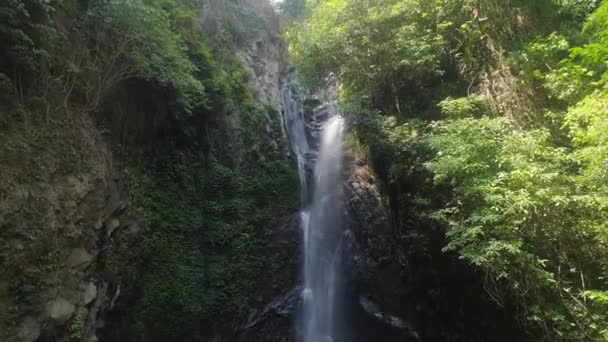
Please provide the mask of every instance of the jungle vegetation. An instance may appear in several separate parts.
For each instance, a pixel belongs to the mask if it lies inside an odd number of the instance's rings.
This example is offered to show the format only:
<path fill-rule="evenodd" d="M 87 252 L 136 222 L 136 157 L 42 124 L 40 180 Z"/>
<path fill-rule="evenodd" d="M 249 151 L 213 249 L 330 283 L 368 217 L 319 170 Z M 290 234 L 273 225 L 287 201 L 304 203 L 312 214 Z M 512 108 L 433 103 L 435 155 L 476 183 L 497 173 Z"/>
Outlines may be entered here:
<path fill-rule="evenodd" d="M 249 84 L 249 74 L 234 52 L 238 40 L 265 28 L 265 21 L 248 12 L 238 1 L 225 1 L 221 11 L 206 7 L 198 0 L 10 0 L 0 3 L 0 199 L 24 185 L 59 177 L 102 170 L 102 165 L 89 164 L 91 154 L 105 154 L 101 140 L 110 147 L 117 168 L 128 192 L 129 202 L 143 229 L 137 240 L 118 231 L 106 242 L 94 275 L 114 289 L 121 284 L 121 296 L 108 319 L 110 329 L 100 332 L 101 338 L 108 340 L 140 341 L 199 340 L 249 312 L 259 280 L 271 281 L 280 257 L 265 245 L 275 222 L 298 207 L 297 175 L 281 154 L 266 128 L 279 112 L 255 99 Z M 0 249 L 3 268 L 7 269 L 8 294 L 16 304 L 0 308 L 0 321 L 8 336 L 15 334 L 22 316 L 44 310 L 44 292 L 55 285 L 46 273 L 60 266 L 59 251 L 51 249 L 33 265 L 28 275 L 18 269 L 26 260 L 16 260 L 19 234 L 32 234 L 30 227 L 45 227 L 45 217 L 37 217 L 34 201 L 3 232 Z M 81 321 L 73 321 L 64 335 L 52 336 L 52 340 L 79 341 Z M 241 16 L 240 27 L 229 23 L 230 16 Z M 203 26 L 202 14 L 214 18 Z"/>
<path fill-rule="evenodd" d="M 352 131 L 382 182 L 383 194 L 397 226 L 396 245 L 413 247 L 437 233 L 443 236 L 441 250 L 473 268 L 483 285 L 483 294 L 499 308 L 506 307 L 535 340 L 565 340 L 608 341 L 608 2 L 591 0 L 350 0 L 304 1 L 293 0 L 283 4 L 293 18 L 287 33 L 290 53 L 302 79 L 311 87 L 324 87 L 328 75 L 333 75 L 340 86 L 340 98 Z"/>

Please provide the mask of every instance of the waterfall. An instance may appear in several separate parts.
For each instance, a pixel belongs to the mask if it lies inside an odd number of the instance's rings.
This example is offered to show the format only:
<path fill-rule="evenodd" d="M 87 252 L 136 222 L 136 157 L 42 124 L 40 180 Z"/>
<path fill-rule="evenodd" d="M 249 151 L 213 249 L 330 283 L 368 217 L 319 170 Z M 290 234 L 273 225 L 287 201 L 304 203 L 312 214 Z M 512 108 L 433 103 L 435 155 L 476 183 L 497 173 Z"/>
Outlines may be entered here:
<path fill-rule="evenodd" d="M 303 342 L 334 342 L 337 335 L 339 309 L 339 286 L 340 264 L 341 218 L 342 214 L 340 192 L 341 182 L 342 146 L 343 123 L 341 117 L 335 116 L 327 121 L 322 129 L 321 140 L 318 157 L 314 170 L 314 194 L 308 209 L 302 210 L 302 225 L 304 233 L 304 280 L 302 321 L 303 327 Z"/>
<path fill-rule="evenodd" d="M 289 80 L 284 80 L 282 86 L 281 93 L 284 116 L 290 141 L 297 163 L 298 173 L 300 182 L 301 200 L 303 206 L 308 200 L 308 190 L 306 170 L 306 159 L 309 154 L 310 149 L 306 135 L 303 111 L 303 104 L 289 83 Z"/>
<path fill-rule="evenodd" d="M 302 101 L 288 81 L 283 84 L 282 93 L 285 120 L 292 147 L 298 166 L 302 194 L 301 225 L 303 236 L 303 278 L 302 303 L 299 322 L 300 342 L 340 342 L 340 330 L 342 311 L 340 310 L 341 284 L 342 196 L 341 192 L 344 122 L 332 105 L 327 104 L 318 106 L 307 119 L 304 114 Z"/>

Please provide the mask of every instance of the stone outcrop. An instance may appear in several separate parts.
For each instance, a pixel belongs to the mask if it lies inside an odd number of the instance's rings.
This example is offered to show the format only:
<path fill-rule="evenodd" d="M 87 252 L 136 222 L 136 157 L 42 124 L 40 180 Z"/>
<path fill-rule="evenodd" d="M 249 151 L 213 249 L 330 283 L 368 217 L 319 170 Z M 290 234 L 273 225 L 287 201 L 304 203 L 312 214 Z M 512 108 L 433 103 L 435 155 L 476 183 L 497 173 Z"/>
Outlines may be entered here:
<path fill-rule="evenodd" d="M 272 136 L 278 150 L 285 156 L 289 154 L 288 140 L 281 111 L 280 83 L 287 64 L 287 46 L 280 34 L 279 17 L 275 9 L 268 1 L 252 0 L 241 0 L 238 7 L 228 8 L 224 1 L 206 0 L 203 6 L 203 15 L 201 19 L 209 36 L 218 36 L 219 27 L 228 27 L 234 39 L 234 44 L 231 48 L 238 59 L 248 72 L 250 86 L 257 101 L 273 109 L 275 115 L 272 115 L 270 124 L 264 129 Z"/>
<path fill-rule="evenodd" d="M 65 112 L 35 130 L 26 127 L 13 135 L 0 137 L 12 141 L 12 151 L 1 149 L 0 188 L 0 265 L 2 272 L 0 279 L 0 341 L 32 341 L 59 338 L 70 335 L 74 340 L 97 341 L 96 330 L 104 325 L 106 313 L 129 297 L 139 269 L 138 253 L 142 230 L 135 208 L 130 207 L 125 184 L 112 153 L 112 137 L 98 127 L 89 114 Z M 265 129 L 285 155 L 288 146 L 280 112 L 279 82 L 285 59 L 286 48 L 278 30 L 278 17 L 267 1 L 241 0 L 237 12 L 226 10 L 223 1 L 203 1 L 203 22 L 226 19 L 225 26 L 232 31 L 235 43 L 231 57 L 240 59 L 250 75 L 251 86 L 258 101 L 274 110 L 273 120 Z M 283 269 L 256 294 L 260 306 L 294 287 L 297 267 L 297 229 L 291 216 L 281 223 L 269 248 L 276 249 L 283 259 Z M 152 99 L 148 89 L 134 81 L 134 87 L 145 93 L 136 99 L 151 102 L 151 107 L 162 107 L 155 116 L 166 117 L 166 104 L 158 103 L 164 98 Z M 124 89 L 114 95 L 113 102 L 121 103 L 134 96 Z M 278 304 L 265 311 L 265 316 L 278 311 L 280 316 L 288 309 Z M 153 127 L 144 131 L 152 131 L 164 120 L 150 120 L 146 117 L 137 125 L 155 121 Z M 154 136 L 146 137 L 140 141 L 154 140 Z M 126 110 L 132 112 L 137 109 L 126 106 Z M 111 135 L 116 127 L 109 125 Z M 262 327 L 263 323 L 255 323 L 254 327 Z"/>
<path fill-rule="evenodd" d="M 0 218 L 1 263 L 3 274 L 0 284 L 0 341 L 33 341 L 50 336 L 61 336 L 64 331 L 85 341 L 94 341 L 99 311 L 109 304 L 111 293 L 105 290 L 110 281 L 116 289 L 121 279 L 112 275 L 105 265 L 104 256 L 116 248 L 115 238 L 136 239 L 137 235 L 127 233 L 130 224 L 122 224 L 130 214 L 122 180 L 113 166 L 112 155 L 107 144 L 88 116 L 60 117 L 56 127 L 48 127 L 55 134 L 63 135 L 63 140 L 49 140 L 40 151 L 24 151 L 22 161 L 35 163 L 35 168 L 23 170 L 23 164 L 8 164 L 2 175 Z"/>
<path fill-rule="evenodd" d="M 411 312 L 403 309 L 412 307 L 411 303 L 404 302 L 402 265 L 405 261 L 405 256 L 399 255 L 396 249 L 390 248 L 394 243 L 392 239 L 392 226 L 388 214 L 382 202 L 374 174 L 364 158 L 351 151 L 350 156 L 350 167 L 347 171 L 346 180 L 343 184 L 346 208 L 345 218 L 348 223 L 345 235 L 346 246 L 344 258 L 345 262 L 347 294 L 350 309 L 348 313 L 350 321 L 360 323 L 355 325 L 353 333 L 362 341 L 373 341 L 379 339 L 385 341 L 419 341 L 419 336 L 412 322 Z"/>

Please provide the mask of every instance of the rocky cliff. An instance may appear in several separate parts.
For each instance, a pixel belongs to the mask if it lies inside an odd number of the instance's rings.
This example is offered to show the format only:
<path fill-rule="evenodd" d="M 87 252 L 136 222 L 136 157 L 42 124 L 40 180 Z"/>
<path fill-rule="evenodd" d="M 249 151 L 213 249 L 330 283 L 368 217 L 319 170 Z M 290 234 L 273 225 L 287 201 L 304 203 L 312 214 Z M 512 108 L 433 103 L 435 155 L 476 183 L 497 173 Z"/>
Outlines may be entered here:
<path fill-rule="evenodd" d="M 348 341 L 416 341 L 420 339 L 415 323 L 414 304 L 408 301 L 405 286 L 406 275 L 402 274 L 403 264 L 407 263 L 407 257 L 396 248 L 390 248 L 396 242 L 390 239 L 394 234 L 388 214 L 381 199 L 376 178 L 362 153 L 350 145 L 347 149 L 346 165 L 343 177 L 342 192 L 346 206 L 342 214 L 345 224 L 342 238 L 344 245 L 343 254 L 345 276 L 341 285 L 345 290 L 345 319 L 349 322 L 347 335 Z M 302 304 L 302 276 L 301 272 L 302 254 L 302 231 L 300 215 L 293 215 L 279 226 L 270 245 L 284 248 L 289 267 L 281 269 L 279 286 L 273 286 L 274 291 L 266 291 L 249 317 L 238 326 L 238 341 L 296 341 L 298 334 L 298 309 Z M 312 147 L 318 144 L 319 131 L 327 117 L 327 107 L 335 105 L 335 94 L 330 87 L 319 94 L 312 94 L 301 87 L 297 81 L 297 75 L 292 71 L 284 75 L 282 88 L 286 95 L 283 101 L 294 101 L 295 105 L 285 102 L 284 106 L 294 105 L 303 114 L 307 140 Z M 312 152 L 307 158 L 305 170 L 311 178 L 316 157 Z"/>
<path fill-rule="evenodd" d="M 103 273 L 102 259 L 107 250 L 113 248 L 113 239 L 130 239 L 138 234 L 139 228 L 137 221 L 130 212 L 122 178 L 113 165 L 112 153 L 89 116 L 57 116 L 54 122 L 44 126 L 24 137 L 21 132 L 14 132 L 6 137 L 10 140 L 22 140 L 22 145 L 7 145 L 15 148 L 14 155 L 7 154 L 2 173 L 0 217 L 2 249 L 2 275 L 0 298 L 2 313 L 0 339 L 8 341 L 33 341 L 39 338 L 51 339 L 58 327 L 67 329 L 70 334 L 94 341 L 94 331 L 99 312 L 103 306 L 109 306 L 119 293 L 119 284 L 110 289 Z M 125 265 L 131 260 L 122 260 Z"/>
<path fill-rule="evenodd" d="M 180 138 L 171 90 L 142 79 L 124 81 L 105 97 L 95 114 L 67 109 L 53 111 L 46 121 L 25 121 L 2 127 L 0 199 L 0 251 L 3 275 L 0 281 L 0 341 L 84 341 L 128 339 L 147 334 L 150 309 L 165 311 L 163 307 L 136 309 L 144 305 L 161 306 L 142 281 L 157 281 L 162 287 L 166 280 L 155 278 L 153 253 L 177 259 L 172 267 L 195 267 L 202 276 L 230 282 L 228 274 L 207 274 L 230 260 L 269 247 L 273 251 L 260 251 L 259 257 L 274 262 L 273 270 L 286 267 L 278 256 L 286 251 L 280 237 L 267 245 L 261 245 L 262 239 L 245 240 L 252 229 L 262 229 L 255 234 L 275 234 L 270 224 L 289 225 L 289 216 L 281 220 L 297 204 L 291 199 L 275 206 L 259 193 L 266 189 L 273 198 L 297 198 L 295 187 L 291 187 L 283 146 L 287 146 L 279 112 L 279 77 L 285 58 L 285 48 L 278 32 L 278 17 L 266 2 L 244 1 L 227 7 L 223 2 L 205 2 L 201 11 L 201 24 L 210 37 L 208 43 L 216 52 L 218 79 L 238 68 L 239 64 L 245 67 L 244 88 L 235 93 L 216 96 L 232 96 L 231 105 L 216 104 L 215 113 L 195 113 L 199 118 L 188 119 L 193 130 L 198 132 L 194 138 Z M 243 201 L 234 205 L 247 218 L 228 220 L 212 212 L 211 203 L 199 200 L 197 193 L 211 192 L 207 197 L 218 196 L 207 181 L 191 183 L 203 187 L 186 194 L 183 181 L 172 176 L 163 184 L 175 191 L 184 191 L 186 198 L 178 203 L 163 202 L 164 190 L 152 186 L 162 172 L 155 169 L 159 165 L 192 168 L 186 171 L 174 170 L 176 177 L 217 177 L 221 191 L 229 181 Z M 250 305 L 261 301 L 265 293 L 275 291 L 283 283 L 269 284 L 270 279 L 251 279 L 241 284 L 216 284 L 197 305 L 208 303 L 217 286 L 239 300 L 215 322 L 203 312 L 192 318 L 205 326 L 183 333 L 209 337 L 230 327 L 229 320 L 240 321 Z M 187 221 L 183 225 L 193 235 L 228 234 L 248 245 L 241 247 L 218 242 L 215 236 L 198 238 L 191 247 L 196 259 L 183 259 L 174 253 L 152 250 L 150 246 L 167 247 L 151 239 L 164 238 L 159 219 L 150 215 L 181 211 L 192 208 L 172 218 Z M 250 184 L 255 172 L 282 172 L 283 182 L 271 179 L 277 187 L 264 189 L 264 179 Z M 178 286 L 200 286 L 203 292 L 210 280 L 183 279 Z M 229 46 L 220 46 L 218 35 L 224 28 L 230 31 Z M 213 206 L 226 205 L 234 199 L 214 198 Z M 174 159 L 165 165 L 162 159 L 185 155 L 184 163 Z M 230 176 L 216 174 L 224 168 L 233 169 Z M 251 269 L 231 277 L 249 277 Z M 143 331 L 133 332 L 131 325 L 143 325 Z M 250 264 L 251 254 L 241 266 L 260 267 Z M 207 165 L 192 165 L 198 157 Z M 260 295 L 253 295 L 252 286 L 260 288 Z M 201 231 L 214 224 L 229 225 Z M 196 218 L 207 213 L 209 221 Z M 141 317 L 136 320 L 126 319 L 130 315 Z"/>

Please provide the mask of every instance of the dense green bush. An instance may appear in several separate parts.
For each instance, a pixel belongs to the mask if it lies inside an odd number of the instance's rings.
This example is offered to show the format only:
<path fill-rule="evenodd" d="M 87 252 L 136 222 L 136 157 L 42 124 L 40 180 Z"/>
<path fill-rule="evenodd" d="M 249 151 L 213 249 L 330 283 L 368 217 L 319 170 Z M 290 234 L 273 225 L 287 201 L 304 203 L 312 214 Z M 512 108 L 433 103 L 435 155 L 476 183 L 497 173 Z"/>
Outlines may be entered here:
<path fill-rule="evenodd" d="M 257 151 L 243 151 L 245 160 L 242 165 L 229 156 L 230 151 L 222 148 L 215 150 L 206 158 L 194 149 L 179 152 L 167 146 L 164 154 L 146 154 L 141 158 L 126 155 L 124 170 L 129 182 L 129 193 L 134 205 L 139 208 L 146 227 L 142 257 L 146 259 L 142 277 L 138 283 L 142 293 L 137 305 L 128 318 L 131 337 L 147 340 L 159 340 L 200 337 L 222 327 L 232 318 L 246 314 L 252 302 L 252 295 L 263 271 L 270 277 L 278 262 L 265 246 L 274 226 L 279 218 L 297 207 L 297 177 L 292 169 L 275 155 L 264 154 L 266 159 L 260 160 Z M 269 138 L 257 134 L 256 141 L 263 142 Z"/>
<path fill-rule="evenodd" d="M 608 3 L 593 1 L 470 1 L 466 0 L 361 2 L 356 0 L 330 0 L 315 7 L 306 21 L 293 26 L 289 33 L 290 49 L 305 81 L 318 85 L 330 72 L 336 76 L 350 126 L 363 143 L 381 181 L 382 192 L 391 209 L 398 231 L 394 237 L 405 251 L 419 250 L 412 263 L 434 252 L 427 240 L 442 241 L 443 251 L 482 272 L 478 280 L 484 287 L 486 296 L 500 307 L 509 308 L 531 335 L 552 340 L 604 340 L 608 338 L 607 275 L 608 210 L 607 173 L 608 119 L 606 89 L 606 42 Z M 433 272 L 449 277 L 439 264 Z M 434 238 L 439 230 L 443 239 Z"/>
<path fill-rule="evenodd" d="M 607 235 L 605 223 L 607 219 L 607 198 L 600 192 L 595 192 L 577 182 L 576 163 L 566 149 L 554 146 L 546 129 L 513 134 L 506 120 L 481 118 L 438 123 L 428 139 L 439 155 L 428 164 L 437 182 L 450 182 L 454 190 L 453 199 L 436 214 L 449 225 L 447 251 L 457 251 L 460 257 L 483 269 L 490 276 L 486 282 L 486 290 L 499 304 L 514 298 L 523 306 L 523 313 L 530 320 L 544 323 L 545 333 L 556 338 L 560 336 L 601 338 L 606 327 L 602 325 L 606 319 L 604 311 L 588 311 L 584 305 L 586 289 L 603 289 L 602 273 L 596 271 L 605 268 Z"/>
<path fill-rule="evenodd" d="M 185 39 L 191 38 L 192 27 L 185 26 L 184 22 L 196 18 L 197 9 L 187 2 L 171 2 L 132 0 L 92 1 L 79 4 L 43 1 L 15 0 L 2 5 L 0 13 L 4 18 L 0 31 L 3 39 L 2 68 L 0 72 L 12 81 L 16 103 L 31 111 L 41 108 L 25 102 L 37 98 L 44 103 L 46 114 L 66 108 L 81 111 L 95 111 L 110 92 L 126 79 L 133 78 L 146 79 L 172 89 L 176 94 L 178 104 L 186 113 L 206 102 L 203 85 L 195 74 L 197 67 L 189 57 Z"/>
<path fill-rule="evenodd" d="M 97 71 L 120 72 L 124 75 L 115 77 L 141 77 L 154 80 L 163 85 L 172 87 L 176 92 L 178 102 L 187 113 L 205 101 L 204 90 L 200 80 L 195 77 L 196 66 L 189 58 L 182 34 L 183 28 L 177 27 L 180 14 L 185 11 L 185 5 L 177 6 L 180 2 L 174 2 L 172 7 L 163 6 L 162 1 L 158 4 L 141 0 L 116 0 L 107 2 L 93 2 L 87 11 L 87 15 L 82 24 L 88 32 L 95 45 L 94 52 L 102 56 L 91 56 L 92 61 L 98 58 L 116 58 L 115 65 L 102 65 L 103 69 Z M 186 8 L 193 16 L 196 12 L 194 7 Z"/>

